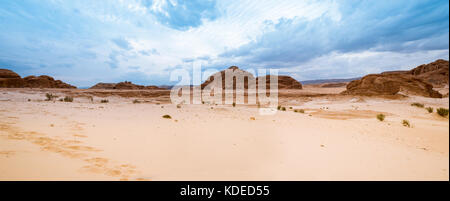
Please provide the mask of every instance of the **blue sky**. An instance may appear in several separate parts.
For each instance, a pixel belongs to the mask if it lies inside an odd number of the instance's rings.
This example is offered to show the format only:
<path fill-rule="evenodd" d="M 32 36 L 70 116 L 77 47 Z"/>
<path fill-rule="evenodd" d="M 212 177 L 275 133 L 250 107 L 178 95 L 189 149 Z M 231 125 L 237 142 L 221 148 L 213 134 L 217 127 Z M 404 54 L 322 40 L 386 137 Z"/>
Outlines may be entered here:
<path fill-rule="evenodd" d="M 170 72 L 177 68 L 191 69 L 192 61 L 202 61 L 204 69 L 220 70 L 235 64 L 242 68 L 279 68 L 281 74 L 288 74 L 299 80 L 355 77 L 390 70 L 407 69 L 442 58 L 449 60 L 449 0 L 366 0 L 303 1 L 293 0 L 244 0 L 240 1 L 218 0 L 95 0 L 5 0 L 0 5 L 0 68 L 12 69 L 23 76 L 47 74 L 77 86 L 90 86 L 98 82 L 117 82 L 126 80 L 145 85 L 174 84 L 169 81 Z"/>

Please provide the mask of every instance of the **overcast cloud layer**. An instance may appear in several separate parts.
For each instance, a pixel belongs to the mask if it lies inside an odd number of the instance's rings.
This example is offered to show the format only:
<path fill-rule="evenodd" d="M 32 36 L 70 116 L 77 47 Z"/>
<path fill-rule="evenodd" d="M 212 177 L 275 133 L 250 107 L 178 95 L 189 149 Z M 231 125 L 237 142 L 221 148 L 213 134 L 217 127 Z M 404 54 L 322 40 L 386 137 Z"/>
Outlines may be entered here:
<path fill-rule="evenodd" d="M 170 84 L 169 77 L 171 70 L 179 68 L 189 69 L 193 61 L 203 61 L 204 68 L 221 70 L 234 64 L 242 68 L 278 68 L 282 74 L 288 74 L 299 80 L 358 77 L 370 73 L 377 73 L 390 70 L 407 69 L 442 58 L 449 60 L 449 0 L 387 0 L 349 1 L 247 0 L 236 1 L 222 0 L 121 0 L 117 1 L 103 0 L 32 0 L 12 1 L 0 3 L 0 68 L 12 69 L 23 76 L 46 74 L 78 86 L 90 86 L 98 82 L 116 82 L 126 80 L 141 84 Z"/>

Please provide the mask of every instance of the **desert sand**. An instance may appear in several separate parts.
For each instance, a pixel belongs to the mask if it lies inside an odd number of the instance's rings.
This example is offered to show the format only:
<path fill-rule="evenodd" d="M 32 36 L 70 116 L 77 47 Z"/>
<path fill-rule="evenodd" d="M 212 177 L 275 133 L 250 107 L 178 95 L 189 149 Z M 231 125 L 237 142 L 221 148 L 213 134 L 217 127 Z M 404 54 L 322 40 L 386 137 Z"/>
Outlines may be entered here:
<path fill-rule="evenodd" d="M 303 90 L 280 90 L 279 104 L 286 107 L 288 111 L 279 111 L 274 115 L 260 116 L 256 105 L 185 105 L 179 108 L 170 102 L 167 92 L 155 92 L 139 97 L 127 97 L 127 94 L 140 93 L 127 91 L 111 92 L 104 90 L 60 89 L 0 89 L 0 180 L 220 180 L 449 180 L 449 119 L 416 107 L 412 107 L 410 103 L 419 102 L 434 108 L 442 107 L 448 108 L 449 98 L 428 98 L 412 96 L 403 98 L 367 97 L 338 94 L 346 87 L 322 88 L 306 85 Z M 74 97 L 74 102 L 44 101 L 46 92 L 63 97 L 68 94 Z M 376 120 L 376 114 L 384 113 L 387 118 L 383 122 Z M 410 121 L 411 127 L 402 126 L 403 119 Z M 295 109 L 304 109 L 304 113 L 294 112 Z M 101 103 L 101 99 L 108 99 L 109 103 Z M 167 114 L 171 119 L 161 118 Z M 140 103 L 132 103 L 137 99 Z"/>

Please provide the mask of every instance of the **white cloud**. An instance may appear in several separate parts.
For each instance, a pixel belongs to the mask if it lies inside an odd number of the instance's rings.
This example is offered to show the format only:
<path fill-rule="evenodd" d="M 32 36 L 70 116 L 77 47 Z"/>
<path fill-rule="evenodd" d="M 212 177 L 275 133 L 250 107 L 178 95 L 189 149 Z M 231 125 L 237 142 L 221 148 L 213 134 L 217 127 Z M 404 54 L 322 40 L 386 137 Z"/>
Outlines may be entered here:
<path fill-rule="evenodd" d="M 175 0 L 121 0 L 112 2 L 108 0 L 88 0 L 70 1 L 54 0 L 52 1 L 35 1 L 44 8 L 36 8 L 29 12 L 19 9 L 9 13 L 0 6 L 0 16 L 13 20 L 17 14 L 28 21 L 35 19 L 39 23 L 43 23 L 56 30 L 35 31 L 32 26 L 22 26 L 30 27 L 27 33 L 10 36 L 0 36 L 0 40 L 7 41 L 12 38 L 17 42 L 16 46 L 12 43 L 3 43 L 1 47 L 6 47 L 14 52 L 0 52 L 0 59 L 22 63 L 35 68 L 41 64 L 51 65 L 73 63 L 72 70 L 51 69 L 52 67 L 38 68 L 42 71 L 57 72 L 66 78 L 71 76 L 74 84 L 85 86 L 93 84 L 97 81 L 111 81 L 123 78 L 122 74 L 138 72 L 152 80 L 154 75 L 160 77 L 159 81 L 164 82 L 163 77 L 168 74 L 168 70 L 177 67 L 190 67 L 183 61 L 200 57 L 210 66 L 220 69 L 232 65 L 262 65 L 267 64 L 283 67 L 282 72 L 294 74 L 300 79 L 306 79 L 359 76 L 365 73 L 408 67 L 427 62 L 439 57 L 448 59 L 448 50 L 426 51 L 421 49 L 433 50 L 442 45 L 436 42 L 442 41 L 448 45 L 448 5 L 445 11 L 428 12 L 431 17 L 442 16 L 447 18 L 446 33 L 430 39 L 425 34 L 417 39 L 398 44 L 394 42 L 373 47 L 338 52 L 331 50 L 324 55 L 311 54 L 311 60 L 299 63 L 297 46 L 304 40 L 306 45 L 328 47 L 329 42 L 335 42 L 332 37 L 335 33 L 322 33 L 330 30 L 311 31 L 305 29 L 324 28 L 320 26 L 314 27 L 309 26 L 281 29 L 277 25 L 296 26 L 301 23 L 282 23 L 291 20 L 305 24 L 327 20 L 337 28 L 344 23 L 346 8 L 341 7 L 346 1 L 326 0 L 322 1 L 276 0 L 242 0 L 238 1 L 218 0 L 212 12 L 218 17 L 202 16 L 198 25 L 190 27 L 186 30 L 177 30 L 160 21 L 154 13 L 159 13 L 171 19 L 175 19 L 174 12 L 183 12 L 177 9 L 171 13 L 167 6 L 186 6 Z M 259 55 L 258 59 L 265 58 L 269 59 L 251 63 L 247 57 L 219 57 L 222 53 L 243 47 L 249 44 L 257 44 L 252 53 Z M 47 43 L 28 43 L 33 48 L 39 50 L 52 49 L 44 53 L 24 55 L 28 50 L 21 49 L 30 37 L 39 39 Z M 366 8 L 356 9 L 359 4 L 376 4 L 372 1 L 355 3 L 355 21 Z M 424 21 L 404 23 L 411 26 L 417 24 L 417 29 L 426 33 L 428 27 L 423 27 Z M 380 24 L 387 23 L 402 16 L 385 19 L 376 19 L 377 15 L 375 8 L 372 12 L 374 20 L 379 20 Z M 67 55 L 86 55 L 82 58 L 56 58 L 63 52 Z M 348 32 L 336 33 L 343 37 L 359 37 L 358 33 L 353 35 Z M 284 60 L 277 56 L 282 50 L 290 53 Z M 45 9 L 60 11 L 63 15 L 58 15 Z M 412 50 L 408 52 L 398 52 L 398 48 Z M 117 68 L 110 68 L 109 62 L 114 62 Z M 22 31 L 11 25 L 11 31 Z M 392 4 L 388 4 L 377 9 L 383 10 Z M 279 34 L 283 31 L 289 31 L 294 34 Z M 423 7 L 426 12 L 435 8 Z M 275 55 L 276 59 L 268 58 L 270 55 Z M 364 37 L 373 34 L 366 32 Z M 67 18 L 73 18 L 68 24 Z M 295 57 L 290 62 L 288 57 Z M 96 55 L 82 54 L 88 52 Z M 245 68 L 255 66 L 240 66 Z"/>
<path fill-rule="evenodd" d="M 299 80 L 323 79 L 340 78 L 351 78 L 363 76 L 367 74 L 378 73 L 395 70 L 409 70 L 419 65 L 440 59 L 449 59 L 449 50 L 435 50 L 431 51 L 420 51 L 409 53 L 384 51 L 386 52 L 365 51 L 357 52 L 341 53 L 333 52 L 329 54 L 315 58 L 301 65 L 293 67 L 280 69 L 280 73 L 294 75 L 292 76 Z"/>

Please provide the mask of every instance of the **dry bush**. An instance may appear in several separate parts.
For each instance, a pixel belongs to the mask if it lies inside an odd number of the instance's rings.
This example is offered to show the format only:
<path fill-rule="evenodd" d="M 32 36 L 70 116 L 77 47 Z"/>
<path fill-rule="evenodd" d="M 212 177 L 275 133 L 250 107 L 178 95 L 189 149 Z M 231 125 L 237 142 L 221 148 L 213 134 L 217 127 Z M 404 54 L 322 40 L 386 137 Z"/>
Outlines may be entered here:
<path fill-rule="evenodd" d="M 379 121 L 384 121 L 385 117 L 385 115 L 383 114 L 379 114 L 376 116 Z"/>

